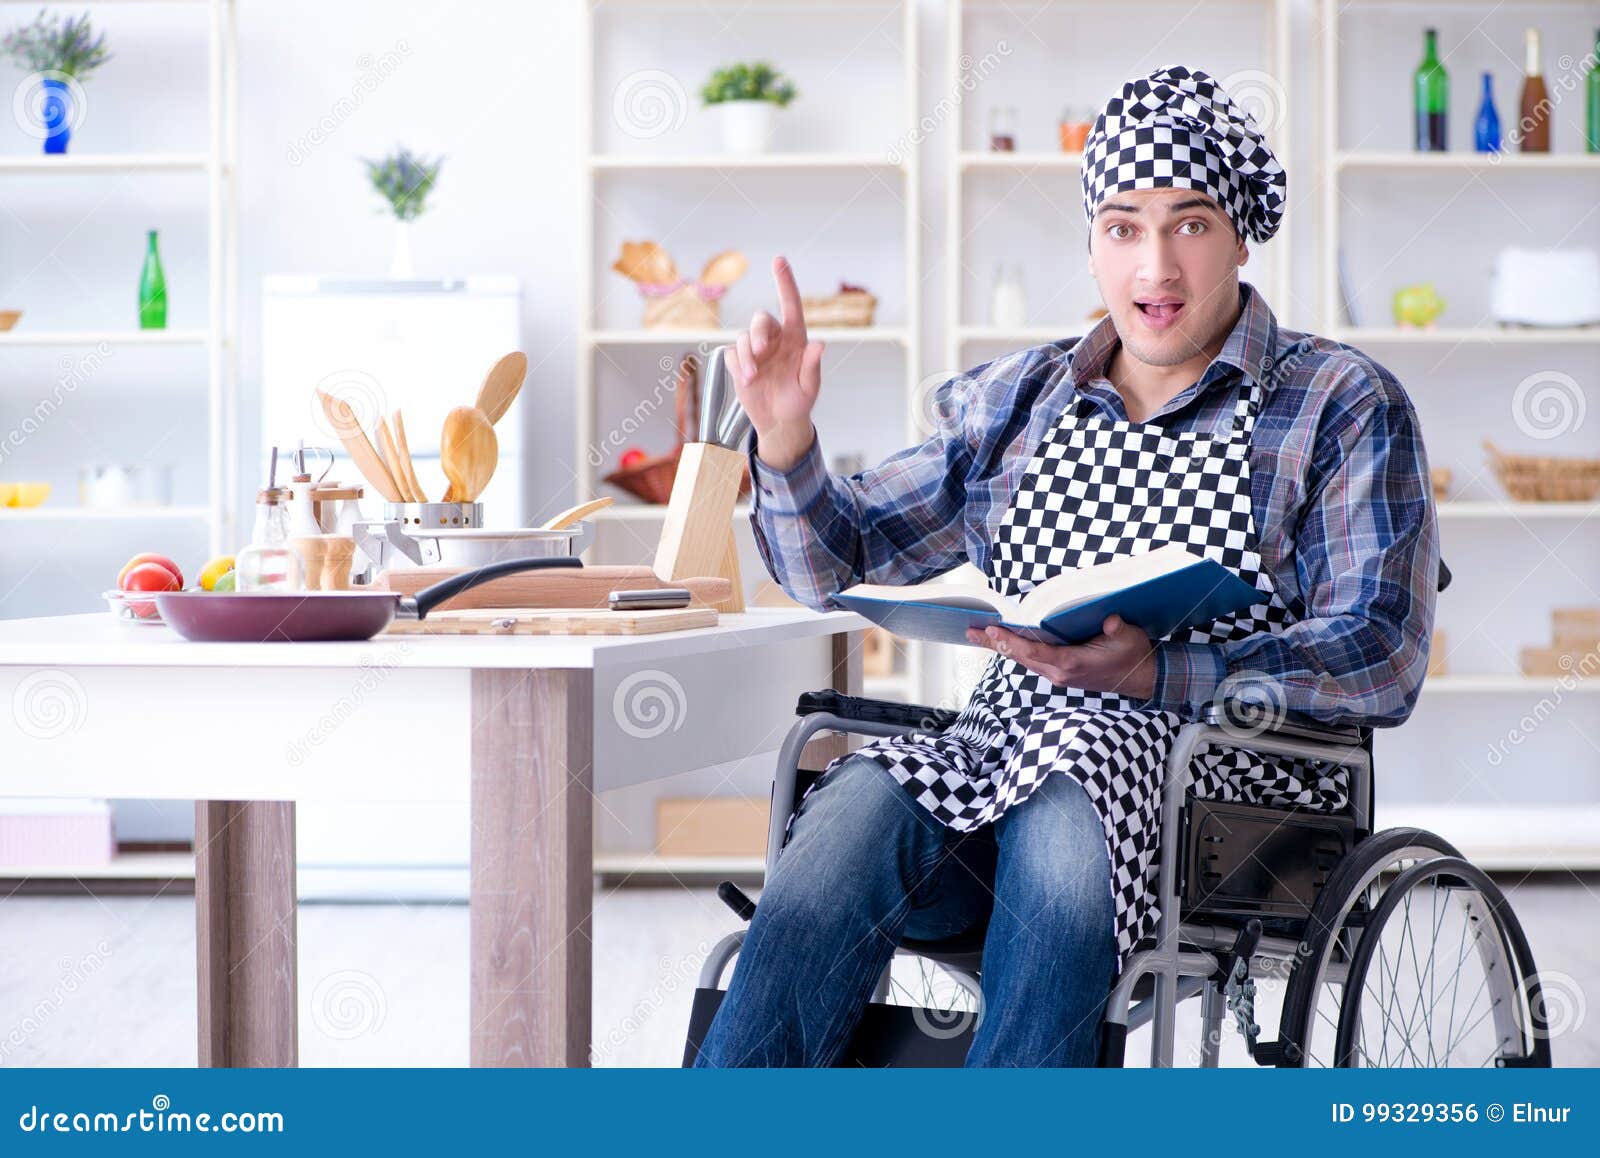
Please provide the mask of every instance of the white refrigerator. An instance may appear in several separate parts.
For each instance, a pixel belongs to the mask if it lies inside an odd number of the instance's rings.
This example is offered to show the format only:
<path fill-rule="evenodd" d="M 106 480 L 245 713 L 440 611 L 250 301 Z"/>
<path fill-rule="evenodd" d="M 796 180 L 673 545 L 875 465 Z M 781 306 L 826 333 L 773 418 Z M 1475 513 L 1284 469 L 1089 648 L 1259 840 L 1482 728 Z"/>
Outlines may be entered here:
<path fill-rule="evenodd" d="M 329 447 L 339 456 L 329 477 L 352 481 L 361 477 L 329 434 L 312 390 L 317 386 L 347 398 L 365 418 L 402 409 L 409 446 L 423 487 L 432 498 L 442 497 L 445 481 L 438 465 L 439 436 L 445 414 L 454 406 L 471 404 L 488 369 L 504 354 L 521 348 L 520 282 L 512 277 L 390 280 L 305 276 L 268 276 L 263 288 L 262 464 L 270 447 L 291 448 L 300 440 Z M 459 779 L 462 790 L 459 808 L 382 803 L 300 805 L 297 811 L 298 878 L 301 898 L 316 900 L 465 900 L 468 886 L 468 768 L 439 769 L 440 775 Z M 497 426 L 499 465 L 482 498 L 485 527 L 523 526 L 525 508 L 522 427 L 518 405 Z M 382 499 L 368 486 L 362 513 L 374 519 L 382 516 Z M 395 728 L 427 724 L 395 720 Z M 280 481 L 288 473 L 280 457 Z"/>

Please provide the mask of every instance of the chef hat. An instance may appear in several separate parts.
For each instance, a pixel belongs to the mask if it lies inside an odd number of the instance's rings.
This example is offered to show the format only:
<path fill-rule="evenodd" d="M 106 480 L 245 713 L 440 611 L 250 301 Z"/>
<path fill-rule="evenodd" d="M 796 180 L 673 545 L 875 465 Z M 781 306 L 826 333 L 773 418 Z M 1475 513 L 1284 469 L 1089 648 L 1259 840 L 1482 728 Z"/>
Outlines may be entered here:
<path fill-rule="evenodd" d="M 1278 229 L 1286 203 L 1286 174 L 1248 112 L 1205 72 L 1172 66 L 1126 82 L 1096 120 L 1085 145 L 1081 173 L 1086 215 L 1091 222 L 1098 207 L 1108 194 L 1125 190 L 1175 187 L 1200 190 L 1210 195 L 1229 216 L 1241 236 L 1264 242 Z"/>

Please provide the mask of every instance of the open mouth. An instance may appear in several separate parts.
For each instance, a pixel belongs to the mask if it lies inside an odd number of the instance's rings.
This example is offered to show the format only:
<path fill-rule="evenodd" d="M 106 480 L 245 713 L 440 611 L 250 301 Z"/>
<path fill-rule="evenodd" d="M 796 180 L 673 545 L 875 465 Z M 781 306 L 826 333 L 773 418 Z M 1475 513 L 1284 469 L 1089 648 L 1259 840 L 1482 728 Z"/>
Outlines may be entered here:
<path fill-rule="evenodd" d="M 1181 301 L 1167 300 L 1165 301 L 1138 301 L 1134 303 L 1147 322 L 1159 327 L 1163 327 L 1175 321 L 1184 306 Z"/>

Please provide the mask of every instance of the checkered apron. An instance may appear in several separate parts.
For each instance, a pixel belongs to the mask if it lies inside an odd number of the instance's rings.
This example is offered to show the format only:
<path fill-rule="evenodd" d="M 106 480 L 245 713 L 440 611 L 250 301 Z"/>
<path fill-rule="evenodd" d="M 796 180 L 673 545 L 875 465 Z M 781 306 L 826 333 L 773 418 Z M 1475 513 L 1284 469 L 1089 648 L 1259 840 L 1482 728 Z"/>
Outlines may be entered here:
<path fill-rule="evenodd" d="M 1249 441 L 1264 390 L 1251 378 L 1251 390 L 1238 399 L 1230 434 L 1166 433 L 1160 428 L 1079 413 L 1075 397 L 1033 456 L 996 534 L 988 578 L 997 591 L 1015 598 L 1060 572 L 1178 543 L 1223 564 L 1264 594 L 1261 603 L 1178 634 L 1190 642 L 1213 643 L 1283 630 L 1293 620 L 1261 562 L 1251 504 Z M 1068 775 L 1083 785 L 1100 815 L 1112 868 L 1118 973 L 1132 949 L 1151 938 L 1158 918 L 1157 887 L 1160 784 L 1181 717 L 1168 710 L 1137 708 L 1137 699 L 1056 685 L 997 652 L 959 717 L 943 733 L 879 739 L 849 754 L 879 763 L 911 795 L 949 827 L 965 832 L 989 823 L 1029 797 L 1047 774 Z M 1196 796 L 1284 807 L 1343 808 L 1348 779 L 1342 768 L 1224 748 L 1197 756 L 1192 790 Z M 1264 675 L 1250 690 L 1272 687 Z"/>

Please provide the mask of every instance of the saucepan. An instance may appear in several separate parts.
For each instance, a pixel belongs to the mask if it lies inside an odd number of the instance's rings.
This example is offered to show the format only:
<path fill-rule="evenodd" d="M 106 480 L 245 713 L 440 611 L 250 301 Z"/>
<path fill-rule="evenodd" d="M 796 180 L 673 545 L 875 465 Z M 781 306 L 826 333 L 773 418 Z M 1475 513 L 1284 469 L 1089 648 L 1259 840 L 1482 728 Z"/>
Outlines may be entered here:
<path fill-rule="evenodd" d="M 447 600 L 479 584 L 504 576 L 536 569 L 582 567 L 581 560 L 569 555 L 506 560 L 466 571 L 407 596 L 390 591 L 217 592 L 196 591 L 167 592 L 153 595 L 163 620 L 186 640 L 201 642 L 310 642 L 370 640 L 397 619 L 421 619 Z"/>

